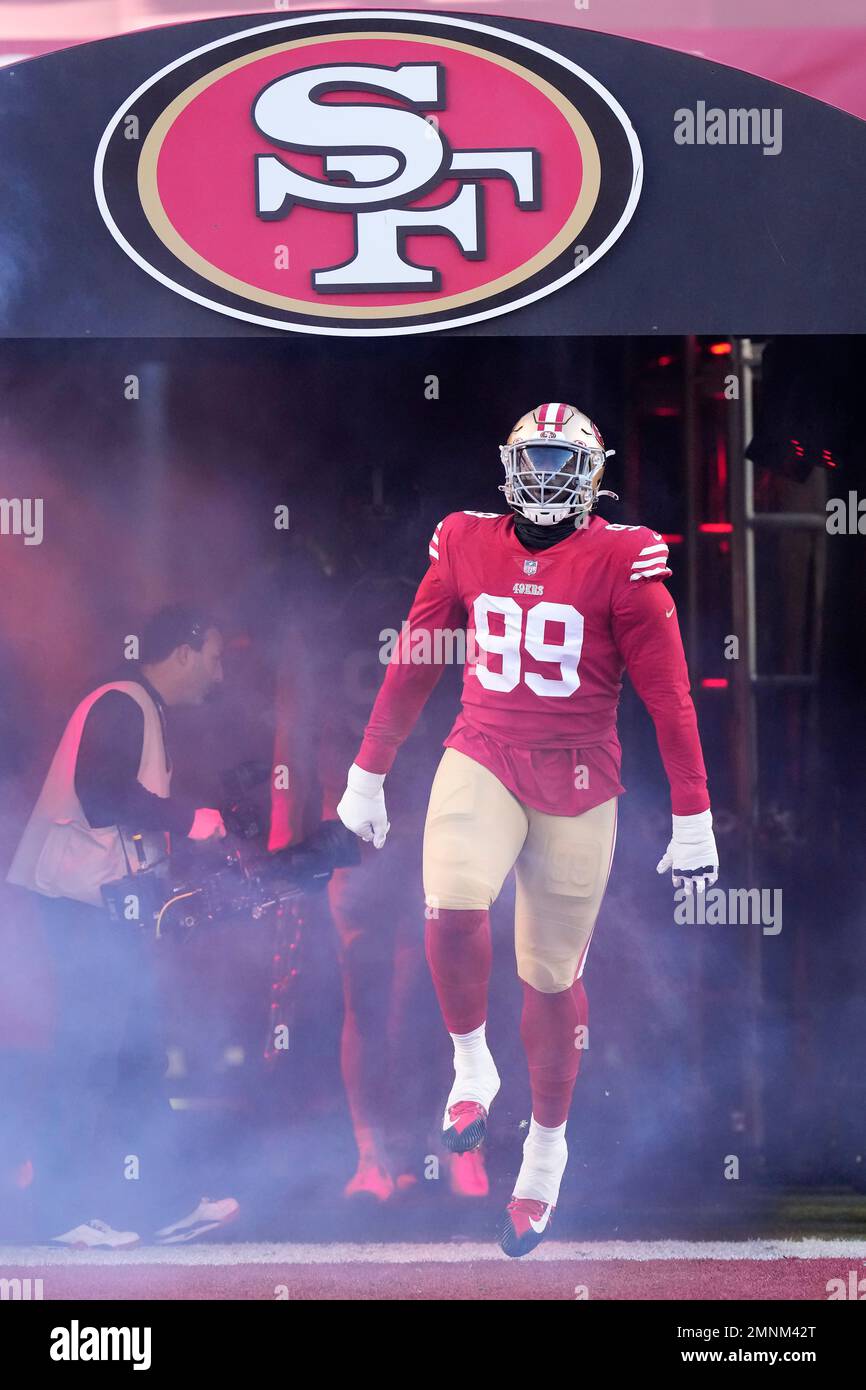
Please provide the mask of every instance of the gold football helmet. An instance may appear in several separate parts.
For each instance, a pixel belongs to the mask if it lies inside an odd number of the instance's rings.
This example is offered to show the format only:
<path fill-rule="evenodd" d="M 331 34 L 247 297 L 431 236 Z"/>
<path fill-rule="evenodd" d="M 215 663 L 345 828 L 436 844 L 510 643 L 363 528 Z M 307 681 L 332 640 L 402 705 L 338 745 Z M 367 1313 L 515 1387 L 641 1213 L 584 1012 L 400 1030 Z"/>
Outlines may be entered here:
<path fill-rule="evenodd" d="M 507 479 L 500 487 L 512 509 L 535 524 L 553 525 L 569 517 L 580 518 L 592 511 L 600 495 L 617 496 L 599 491 L 606 460 L 614 451 L 605 449 L 602 437 L 592 421 L 573 406 L 562 403 L 546 403 L 521 417 L 499 450 Z"/>

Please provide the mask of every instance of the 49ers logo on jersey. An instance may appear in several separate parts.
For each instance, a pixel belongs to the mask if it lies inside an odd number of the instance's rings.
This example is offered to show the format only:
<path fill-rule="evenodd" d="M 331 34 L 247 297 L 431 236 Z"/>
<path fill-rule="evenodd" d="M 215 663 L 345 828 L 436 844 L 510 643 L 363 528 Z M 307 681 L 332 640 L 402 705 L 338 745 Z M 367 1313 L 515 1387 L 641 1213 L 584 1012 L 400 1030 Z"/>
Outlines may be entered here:
<path fill-rule="evenodd" d="M 305 332 L 369 335 L 420 332 L 472 322 L 516 309 L 575 279 L 598 260 L 628 224 L 639 194 L 641 161 L 635 133 L 614 98 L 592 76 L 546 46 L 492 25 L 453 17 L 369 11 L 298 17 L 254 26 L 197 48 L 144 82 L 114 116 L 101 141 L 94 172 L 99 206 L 111 233 L 138 265 L 173 290 L 214 310 L 257 324 Z"/>

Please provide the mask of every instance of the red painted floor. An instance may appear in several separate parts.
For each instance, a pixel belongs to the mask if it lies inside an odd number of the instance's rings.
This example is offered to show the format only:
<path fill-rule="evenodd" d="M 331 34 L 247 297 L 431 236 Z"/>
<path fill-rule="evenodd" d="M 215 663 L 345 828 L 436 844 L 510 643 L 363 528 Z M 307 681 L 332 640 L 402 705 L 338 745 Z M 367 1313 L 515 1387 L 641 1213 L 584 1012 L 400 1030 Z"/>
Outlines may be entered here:
<path fill-rule="evenodd" d="M 179 1263 L 168 1262 L 162 1251 L 151 1264 L 144 1249 L 100 1265 L 87 1254 L 78 1265 L 71 1254 L 61 1262 L 41 1264 L 33 1247 L 21 1264 L 14 1264 L 14 1251 L 6 1250 L 0 1260 L 0 1278 L 41 1279 L 43 1299 L 262 1300 L 576 1300 L 828 1300 L 828 1281 L 842 1279 L 847 1287 L 852 1269 L 861 1277 L 866 1276 L 865 1247 L 858 1260 L 848 1247 L 836 1255 L 813 1258 L 566 1258 L 530 1256 L 518 1262 L 503 1257 L 473 1258 L 451 1248 L 442 1256 L 435 1246 L 417 1246 L 419 1259 L 407 1254 L 393 1261 L 364 1246 L 356 1259 L 347 1246 L 331 1261 L 323 1248 L 312 1263 L 305 1263 L 297 1247 L 286 1247 L 286 1262 L 281 1264 L 280 1247 L 275 1245 L 261 1263 L 238 1247 L 221 1247 L 221 1252 L 237 1249 L 237 1258 L 222 1252 L 217 1262 L 209 1262 L 207 1248 L 185 1249 Z"/>

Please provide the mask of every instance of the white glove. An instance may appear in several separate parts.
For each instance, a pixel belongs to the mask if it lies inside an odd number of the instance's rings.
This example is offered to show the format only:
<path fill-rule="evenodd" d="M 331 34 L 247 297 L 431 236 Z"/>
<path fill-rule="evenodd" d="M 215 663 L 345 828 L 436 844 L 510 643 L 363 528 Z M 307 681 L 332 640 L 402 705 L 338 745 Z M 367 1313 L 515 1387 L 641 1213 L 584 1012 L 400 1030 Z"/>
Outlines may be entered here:
<path fill-rule="evenodd" d="M 664 855 L 657 866 L 657 872 L 661 874 L 671 870 L 674 887 L 683 886 L 688 894 L 696 887 L 700 893 L 715 883 L 718 877 L 719 858 L 712 829 L 712 814 L 709 809 L 701 813 L 683 816 L 672 815 L 673 833 Z"/>
<path fill-rule="evenodd" d="M 385 775 L 368 772 L 353 763 L 349 770 L 346 790 L 337 807 L 337 813 L 342 823 L 365 842 L 371 841 L 376 849 L 383 847 L 390 827 L 387 817 L 383 788 Z"/>

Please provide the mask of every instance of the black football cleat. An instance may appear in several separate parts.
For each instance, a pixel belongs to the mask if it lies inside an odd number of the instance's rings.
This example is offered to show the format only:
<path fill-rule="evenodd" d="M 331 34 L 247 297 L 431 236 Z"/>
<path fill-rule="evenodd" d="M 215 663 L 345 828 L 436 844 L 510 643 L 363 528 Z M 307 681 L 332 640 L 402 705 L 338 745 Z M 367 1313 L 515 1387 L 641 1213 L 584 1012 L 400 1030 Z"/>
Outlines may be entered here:
<path fill-rule="evenodd" d="M 485 1138 L 487 1126 L 487 1110 L 479 1103 L 472 1101 L 460 1101 L 448 1107 L 443 1125 L 442 1140 L 444 1147 L 453 1153 L 464 1153 L 478 1148 Z"/>
<path fill-rule="evenodd" d="M 519 1258 L 529 1253 L 537 1247 L 549 1232 L 554 1208 L 541 1200 L 513 1197 L 507 1206 L 506 1217 L 500 1239 L 501 1248 L 506 1255 L 513 1258 Z"/>

